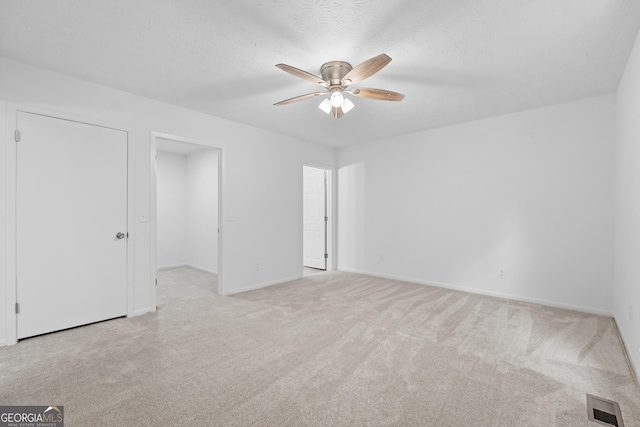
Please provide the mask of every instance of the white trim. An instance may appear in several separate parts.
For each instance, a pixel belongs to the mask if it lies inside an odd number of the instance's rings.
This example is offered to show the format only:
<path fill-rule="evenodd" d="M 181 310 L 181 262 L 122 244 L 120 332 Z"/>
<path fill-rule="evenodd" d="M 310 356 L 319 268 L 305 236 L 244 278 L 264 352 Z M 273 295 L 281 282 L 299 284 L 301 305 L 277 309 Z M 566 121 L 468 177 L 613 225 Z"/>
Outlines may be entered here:
<path fill-rule="evenodd" d="M 327 225 L 327 249 L 328 257 L 326 267 L 326 271 L 331 271 L 336 269 L 337 251 L 337 229 L 336 225 L 337 213 L 337 204 L 336 199 L 337 191 L 337 182 L 335 166 L 315 162 L 303 161 L 301 171 L 302 182 L 304 186 L 304 175 L 303 171 L 305 166 L 323 170 L 328 172 L 327 193 L 327 209 L 329 219 Z M 301 243 L 301 272 L 304 267 L 304 242 Z"/>
<path fill-rule="evenodd" d="M 157 266 L 156 269 L 158 270 L 168 270 L 177 268 L 186 267 L 189 265 L 187 264 L 172 264 L 170 265 Z"/>
<path fill-rule="evenodd" d="M 127 229 L 130 236 L 127 240 L 127 316 L 133 316 L 138 315 L 134 311 L 135 281 L 135 256 L 134 245 L 135 227 L 134 214 L 135 190 L 134 147 L 130 140 L 132 128 L 128 126 L 89 117 L 64 112 L 36 106 L 10 102 L 6 104 L 7 128 L 6 161 L 7 168 L 6 175 L 6 246 L 7 250 L 6 261 L 6 291 L 7 327 L 5 345 L 12 345 L 17 343 L 17 314 L 15 314 L 15 304 L 17 300 L 16 257 L 17 231 L 16 227 L 17 153 L 17 145 L 13 136 L 17 126 L 17 112 L 39 115 L 122 131 L 127 133 Z"/>
<path fill-rule="evenodd" d="M 302 276 L 293 276 L 293 277 L 266 282 L 258 284 L 251 285 L 236 289 L 220 295 L 229 296 L 249 291 L 261 289 L 268 287 L 282 284 L 297 280 L 302 278 Z"/>
<path fill-rule="evenodd" d="M 636 358 L 632 357 L 634 349 L 627 344 L 631 341 L 626 339 L 623 329 L 619 327 L 619 323 L 614 315 L 614 320 L 615 324 L 620 336 L 625 350 L 627 354 L 626 355 L 630 365 L 632 372 L 635 376 L 636 383 L 640 385 L 640 366 L 635 363 L 635 359 Z"/>
<path fill-rule="evenodd" d="M 13 136 L 16 129 L 16 125 L 17 111 L 18 107 L 7 103 L 7 107 L 6 111 L 7 117 L 6 172 L 6 229 L 6 265 L 5 263 L 6 273 L 5 291 L 6 299 L 5 303 L 6 315 L 6 345 L 12 345 L 17 343 L 17 316 L 15 313 L 15 304 L 17 299 L 16 278 L 16 213 L 17 209 L 16 204 L 16 192 L 17 172 L 16 167 L 17 157 L 16 150 L 17 146 Z"/>
<path fill-rule="evenodd" d="M 186 266 L 200 271 L 208 273 L 217 275 L 218 273 L 218 272 L 213 270 L 198 266 L 191 264 L 187 264 Z"/>
<path fill-rule="evenodd" d="M 7 103 L 4 101 L 0 101 L 0 164 L 5 172 L 0 173 L 0 187 L 4 193 L 4 197 L 0 199 L 0 301 L 8 302 L 7 291 L 7 284 L 8 280 L 7 269 L 7 260 L 9 249 L 7 235 L 7 211 L 8 201 L 7 197 L 8 175 L 7 146 L 10 138 L 9 127 L 7 121 Z M 8 320 L 10 311 L 5 311 L 8 309 L 8 305 L 0 307 L 0 316 L 2 316 L 3 324 L 0 330 L 0 346 L 4 346 L 8 345 L 7 338 Z"/>
<path fill-rule="evenodd" d="M 142 309 L 134 311 L 131 315 L 126 316 L 128 317 L 133 317 L 143 315 L 148 313 L 151 311 L 147 308 L 143 309 Z M 153 311 L 155 311 L 154 309 Z"/>
<path fill-rule="evenodd" d="M 490 291 L 433 281 L 427 281 L 419 279 L 401 276 L 391 275 L 354 269 L 343 267 L 339 267 L 340 271 L 367 275 L 377 277 L 429 286 L 437 287 L 475 294 L 488 296 L 529 303 L 592 314 L 600 315 L 608 317 L 613 317 L 613 313 L 609 311 L 595 308 L 579 306 L 540 299 L 504 293 Z"/>
<path fill-rule="evenodd" d="M 127 232 L 128 234 L 127 243 L 127 317 L 137 316 L 140 309 L 136 310 L 135 305 L 135 262 L 136 220 L 135 209 L 136 205 L 135 180 L 136 173 L 135 172 L 135 146 L 131 139 L 132 129 L 126 126 L 127 138 L 127 169 L 128 173 L 127 180 Z M 149 312 L 147 308 L 144 312 Z"/>
<path fill-rule="evenodd" d="M 174 265 L 169 265 L 157 266 L 157 270 L 161 271 L 165 270 L 169 270 L 183 267 L 187 267 L 202 271 L 208 273 L 214 274 L 218 275 L 218 272 L 213 270 L 198 266 L 191 264 L 172 264 Z"/>
<path fill-rule="evenodd" d="M 328 170 L 333 170 L 336 168 L 332 165 L 310 161 L 303 161 L 303 166 L 306 166 L 319 169 Z"/>
<path fill-rule="evenodd" d="M 219 272 L 215 272 L 218 276 L 217 290 L 218 294 L 223 295 L 222 257 L 223 249 L 222 193 L 223 181 L 225 176 L 223 156 L 224 154 L 221 148 L 193 139 L 155 131 L 150 131 L 150 149 L 149 153 L 150 165 L 149 224 L 150 257 L 150 278 L 155 281 L 157 269 L 166 267 L 157 267 L 157 139 L 160 138 L 178 142 L 186 143 L 216 150 L 218 151 L 218 244 L 218 268 Z M 156 293 L 156 285 L 151 286 L 151 295 L 150 299 L 153 311 L 155 311 L 157 302 Z M 213 272 L 212 271 L 193 266 L 192 267 L 209 272 Z"/>
<path fill-rule="evenodd" d="M 91 117 L 68 113 L 62 111 L 49 109 L 44 107 L 8 102 L 7 105 L 7 112 L 9 116 L 12 112 L 14 118 L 17 111 L 45 116 L 58 119 L 71 121 L 127 132 L 129 135 L 132 131 L 132 127 L 125 125 Z M 13 135 L 13 131 L 11 129 L 9 134 Z"/>
<path fill-rule="evenodd" d="M 157 141 L 158 134 L 151 132 L 149 146 L 149 210 L 148 214 L 149 228 L 149 267 L 150 272 L 149 277 L 150 282 L 149 293 L 150 308 L 153 313 L 157 308 Z"/>

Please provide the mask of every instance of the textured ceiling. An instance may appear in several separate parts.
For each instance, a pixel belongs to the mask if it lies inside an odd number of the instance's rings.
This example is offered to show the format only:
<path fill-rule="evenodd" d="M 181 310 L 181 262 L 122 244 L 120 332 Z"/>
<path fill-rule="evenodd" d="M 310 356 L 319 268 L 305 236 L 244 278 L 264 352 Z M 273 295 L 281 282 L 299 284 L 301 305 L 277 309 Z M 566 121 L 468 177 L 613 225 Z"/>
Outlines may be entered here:
<path fill-rule="evenodd" d="M 0 0 L 0 55 L 90 81 L 299 138 L 338 147 L 546 105 L 614 92 L 640 26 L 640 0 L 183 0 Z M 319 97 L 284 106 L 271 106 L 280 100 L 315 91 L 319 87 L 277 69 L 274 64 L 285 63 L 319 75 L 322 63 L 340 59 L 355 65 L 382 52 L 394 60 L 380 72 L 354 87 L 384 88 L 407 95 L 401 103 L 352 98 L 356 108 L 337 121 L 317 108 Z"/>

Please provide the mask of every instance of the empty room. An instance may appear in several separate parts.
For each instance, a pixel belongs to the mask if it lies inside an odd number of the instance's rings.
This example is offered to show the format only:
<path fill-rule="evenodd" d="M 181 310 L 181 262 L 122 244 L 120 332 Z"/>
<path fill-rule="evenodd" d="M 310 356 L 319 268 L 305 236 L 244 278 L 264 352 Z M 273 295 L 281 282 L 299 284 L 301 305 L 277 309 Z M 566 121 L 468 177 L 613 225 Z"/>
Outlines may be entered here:
<path fill-rule="evenodd" d="M 0 0 L 0 426 L 39 422 L 51 426 L 211 426 L 640 426 L 640 2 L 627 0 L 296 1 Z"/>

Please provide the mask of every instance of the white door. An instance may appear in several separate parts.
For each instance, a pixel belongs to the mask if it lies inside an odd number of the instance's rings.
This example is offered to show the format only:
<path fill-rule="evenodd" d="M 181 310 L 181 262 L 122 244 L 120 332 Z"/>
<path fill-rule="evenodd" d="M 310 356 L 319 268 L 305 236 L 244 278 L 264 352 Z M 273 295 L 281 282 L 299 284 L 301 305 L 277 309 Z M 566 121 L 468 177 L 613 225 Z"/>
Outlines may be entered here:
<path fill-rule="evenodd" d="M 326 255 L 326 231 L 327 221 L 326 198 L 326 172 L 321 169 L 303 166 L 304 189 L 303 204 L 303 266 L 326 270 Z"/>
<path fill-rule="evenodd" d="M 16 261 L 19 313 L 17 317 L 18 339 L 126 315 L 127 311 L 126 273 L 127 265 L 127 132 L 24 112 L 18 112 L 17 126 L 20 136 L 17 146 L 17 236 Z"/>

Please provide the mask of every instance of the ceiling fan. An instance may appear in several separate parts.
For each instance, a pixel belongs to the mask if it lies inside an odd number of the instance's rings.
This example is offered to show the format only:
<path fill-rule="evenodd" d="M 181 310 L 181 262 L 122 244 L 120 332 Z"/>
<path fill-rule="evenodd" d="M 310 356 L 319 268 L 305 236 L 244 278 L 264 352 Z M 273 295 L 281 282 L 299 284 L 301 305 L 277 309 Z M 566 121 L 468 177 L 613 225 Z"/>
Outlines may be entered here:
<path fill-rule="evenodd" d="M 323 64 L 321 68 L 321 77 L 285 64 L 277 64 L 276 67 L 295 76 L 322 86 L 326 90 L 306 94 L 287 99 L 274 104 L 275 106 L 288 104 L 326 94 L 330 94 L 329 98 L 325 98 L 318 107 L 326 113 L 332 115 L 337 119 L 355 107 L 349 99 L 344 97 L 344 93 L 367 99 L 394 101 L 400 101 L 404 98 L 403 94 L 387 90 L 370 88 L 361 88 L 347 89 L 348 86 L 358 83 L 378 72 L 390 62 L 391 58 L 385 54 L 380 54 L 363 62 L 354 68 L 349 63 L 342 61 L 333 61 Z"/>

